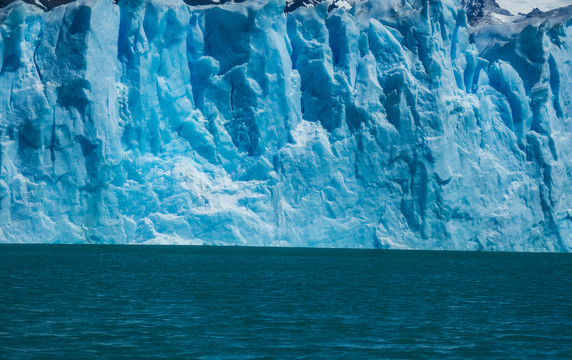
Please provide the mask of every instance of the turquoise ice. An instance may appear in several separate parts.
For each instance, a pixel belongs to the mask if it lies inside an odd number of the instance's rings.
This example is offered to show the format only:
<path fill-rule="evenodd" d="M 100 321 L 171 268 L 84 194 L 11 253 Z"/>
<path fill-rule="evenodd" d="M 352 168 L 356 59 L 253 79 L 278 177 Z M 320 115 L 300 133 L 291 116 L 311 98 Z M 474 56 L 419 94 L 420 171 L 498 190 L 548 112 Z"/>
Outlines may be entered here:
<path fill-rule="evenodd" d="M 136 1 L 81 0 L 44 12 L 36 6 L 16 2 L 0 11 L 0 242 L 131 243 L 203 244 L 541 251 L 569 251 L 572 247 L 572 7 L 558 9 L 541 16 L 493 26 L 471 28 L 458 0 L 428 1 L 368 0 L 328 11 L 328 2 L 284 14 L 284 1 L 251 0 L 244 3 L 190 7 L 181 0 L 140 0 Z"/>

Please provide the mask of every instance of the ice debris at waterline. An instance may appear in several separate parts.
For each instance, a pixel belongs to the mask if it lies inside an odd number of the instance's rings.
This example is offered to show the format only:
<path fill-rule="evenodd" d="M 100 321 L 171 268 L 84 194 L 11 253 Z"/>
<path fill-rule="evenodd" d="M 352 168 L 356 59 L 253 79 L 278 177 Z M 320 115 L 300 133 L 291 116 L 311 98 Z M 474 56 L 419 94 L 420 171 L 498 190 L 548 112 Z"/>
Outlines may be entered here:
<path fill-rule="evenodd" d="M 16 1 L 0 11 L 0 242 L 59 242 L 204 244 L 550 251 L 569 251 L 572 247 L 572 46 L 572 6 L 510 23 L 472 29 L 458 0 L 430 1 L 371 0 L 328 11 L 328 2 L 284 13 L 284 1 L 250 1 L 207 6 L 189 6 L 181 0 L 112 1 L 80 0 L 47 11 Z"/>

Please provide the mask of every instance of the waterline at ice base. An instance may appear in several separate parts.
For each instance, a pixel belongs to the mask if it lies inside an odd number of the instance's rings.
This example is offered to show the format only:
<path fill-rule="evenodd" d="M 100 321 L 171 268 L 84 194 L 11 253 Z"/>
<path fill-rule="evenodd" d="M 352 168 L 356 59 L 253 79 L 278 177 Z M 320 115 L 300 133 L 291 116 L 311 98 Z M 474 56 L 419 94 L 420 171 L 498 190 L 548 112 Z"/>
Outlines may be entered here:
<path fill-rule="evenodd" d="M 568 251 L 572 250 L 572 4 L 561 0 L 516 13 L 516 1 L 433 1 L 377 0 L 293 3 L 276 0 L 253 0 L 196 6 L 182 0 L 78 0 L 54 7 L 17 1 L 0 8 L 0 242 L 185 244 L 517 251 Z"/>

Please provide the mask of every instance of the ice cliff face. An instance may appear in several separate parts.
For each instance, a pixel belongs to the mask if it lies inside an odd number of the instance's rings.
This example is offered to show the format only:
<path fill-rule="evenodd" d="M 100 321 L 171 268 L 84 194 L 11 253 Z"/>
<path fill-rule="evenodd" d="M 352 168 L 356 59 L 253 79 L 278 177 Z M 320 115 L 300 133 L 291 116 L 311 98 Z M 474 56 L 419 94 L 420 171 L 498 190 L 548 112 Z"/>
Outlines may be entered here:
<path fill-rule="evenodd" d="M 39 7 L 16 2 L 0 11 L 0 242 L 171 243 L 453 249 L 568 251 L 572 246 L 572 90 L 571 67 L 572 9 L 562 9 L 545 18 L 489 27 L 472 34 L 458 1 L 361 1 L 351 10 L 339 9 L 328 12 L 328 3 L 284 13 L 284 1 L 247 1 L 243 3 L 192 7 L 180 1 L 132 1 L 81 0 L 43 12 Z"/>

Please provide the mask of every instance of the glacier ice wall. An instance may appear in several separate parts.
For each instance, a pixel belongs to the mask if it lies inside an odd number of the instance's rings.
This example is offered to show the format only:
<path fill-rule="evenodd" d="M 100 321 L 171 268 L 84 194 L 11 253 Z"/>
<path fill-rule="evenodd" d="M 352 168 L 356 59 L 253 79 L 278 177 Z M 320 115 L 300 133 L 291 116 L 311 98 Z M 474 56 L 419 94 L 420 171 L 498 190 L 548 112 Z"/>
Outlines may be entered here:
<path fill-rule="evenodd" d="M 45 12 L 17 1 L 0 11 L 0 242 L 154 243 L 550 251 L 569 251 L 572 247 L 572 129 L 569 124 L 572 114 L 572 10 L 564 9 L 548 20 L 490 27 L 473 34 L 457 1 L 364 0 L 349 11 L 341 9 L 328 12 L 326 3 L 284 14 L 284 2 L 255 0 L 234 4 L 191 7 L 177 0 L 134 0 L 128 1 L 80 0 Z"/>

